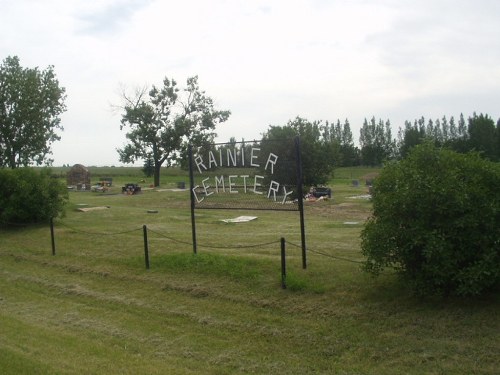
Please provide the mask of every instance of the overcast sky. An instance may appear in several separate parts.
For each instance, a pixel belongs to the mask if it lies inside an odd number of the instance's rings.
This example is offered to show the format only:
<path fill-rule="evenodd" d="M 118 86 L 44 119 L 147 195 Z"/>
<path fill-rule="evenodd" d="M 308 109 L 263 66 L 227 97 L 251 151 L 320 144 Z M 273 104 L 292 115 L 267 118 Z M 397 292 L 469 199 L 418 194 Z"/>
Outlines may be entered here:
<path fill-rule="evenodd" d="M 164 77 L 173 78 L 183 87 L 187 77 L 198 75 L 200 87 L 215 100 L 217 108 L 232 111 L 230 119 L 216 129 L 221 143 L 232 137 L 248 140 L 258 139 L 272 125 L 283 125 L 298 115 L 309 120 L 343 121 L 349 119 L 356 143 L 364 118 L 390 119 L 394 129 L 393 137 L 404 121 L 422 117 L 435 118 L 486 113 L 496 121 L 500 115 L 500 0 L 267 0 L 0 0 L 0 61 L 9 56 L 18 56 L 23 67 L 45 68 L 52 64 L 61 85 L 67 90 L 67 111 L 62 117 L 62 139 L 53 146 L 54 164 L 120 165 L 116 149 L 125 145 L 125 133 L 120 130 L 120 112 L 112 111 L 112 106 L 121 104 L 119 92 L 123 89 L 162 83 Z"/>

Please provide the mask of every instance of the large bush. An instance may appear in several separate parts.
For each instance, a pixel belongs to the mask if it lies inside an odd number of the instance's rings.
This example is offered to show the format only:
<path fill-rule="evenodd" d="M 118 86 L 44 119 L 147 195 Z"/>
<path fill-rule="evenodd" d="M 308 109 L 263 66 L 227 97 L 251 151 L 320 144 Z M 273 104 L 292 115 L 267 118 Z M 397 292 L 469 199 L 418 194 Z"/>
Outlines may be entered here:
<path fill-rule="evenodd" d="M 385 166 L 375 182 L 373 189 L 373 215 L 367 223 L 362 233 L 362 251 L 367 258 L 364 268 L 375 275 L 387 267 L 395 268 L 406 282 L 410 283 L 415 292 L 421 295 L 436 294 L 477 295 L 498 285 L 500 280 L 500 165 L 480 158 L 478 154 L 459 154 L 449 150 L 436 148 L 428 143 L 414 148 L 406 159 Z"/>
<path fill-rule="evenodd" d="M 63 213 L 64 206 L 67 201 L 68 197 L 67 191 L 64 185 L 58 180 L 50 177 L 50 170 L 44 169 L 38 171 L 31 168 L 20 168 L 18 169 L 0 169 L 0 225 L 34 223 L 47 221 L 52 217 L 57 217 Z"/>

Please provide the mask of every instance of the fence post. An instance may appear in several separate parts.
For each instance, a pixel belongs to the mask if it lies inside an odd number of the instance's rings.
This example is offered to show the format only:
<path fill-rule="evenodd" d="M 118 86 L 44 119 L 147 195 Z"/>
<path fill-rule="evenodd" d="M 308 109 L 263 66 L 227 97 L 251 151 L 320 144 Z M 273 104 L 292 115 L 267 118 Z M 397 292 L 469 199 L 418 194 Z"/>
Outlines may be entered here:
<path fill-rule="evenodd" d="M 149 256 L 148 243 L 147 230 L 147 226 L 145 225 L 143 225 L 143 229 L 144 245 L 145 261 L 146 269 L 150 269 Z"/>
<path fill-rule="evenodd" d="M 285 248 L 285 238 L 282 237 L 281 240 L 281 285 L 282 289 L 286 289 L 286 267 Z"/>
<path fill-rule="evenodd" d="M 197 255 L 197 246 L 196 231 L 195 208 L 194 186 L 193 165 L 193 154 L 192 147 L 191 143 L 188 147 L 188 157 L 189 167 L 190 189 L 190 197 L 191 219 L 192 233 L 193 249 L 193 253 Z"/>
<path fill-rule="evenodd" d="M 303 269 L 307 269 L 306 251 L 305 228 L 304 210 L 303 203 L 303 198 L 304 198 L 302 186 L 303 182 L 302 167 L 301 155 L 300 144 L 300 136 L 295 137 L 296 160 L 297 170 L 297 186 L 298 204 L 300 219 L 301 244 L 302 252 L 302 259 Z"/>
<path fill-rule="evenodd" d="M 52 253 L 53 257 L 56 253 L 55 242 L 54 230 L 54 226 L 53 219 L 51 216 L 50 221 L 50 225 L 51 237 Z"/>

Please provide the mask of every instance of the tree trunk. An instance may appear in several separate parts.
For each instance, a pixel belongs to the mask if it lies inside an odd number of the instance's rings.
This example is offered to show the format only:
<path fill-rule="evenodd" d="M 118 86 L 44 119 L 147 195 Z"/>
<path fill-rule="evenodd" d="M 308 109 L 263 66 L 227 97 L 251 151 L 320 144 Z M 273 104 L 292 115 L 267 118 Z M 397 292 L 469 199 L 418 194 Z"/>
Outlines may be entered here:
<path fill-rule="evenodd" d="M 159 187 L 160 185 L 160 174 L 161 164 L 155 162 L 154 169 L 154 187 Z"/>
<path fill-rule="evenodd" d="M 15 156 L 15 155 L 13 152 L 12 155 L 9 155 L 9 167 L 12 169 L 16 169 L 17 167 Z"/>

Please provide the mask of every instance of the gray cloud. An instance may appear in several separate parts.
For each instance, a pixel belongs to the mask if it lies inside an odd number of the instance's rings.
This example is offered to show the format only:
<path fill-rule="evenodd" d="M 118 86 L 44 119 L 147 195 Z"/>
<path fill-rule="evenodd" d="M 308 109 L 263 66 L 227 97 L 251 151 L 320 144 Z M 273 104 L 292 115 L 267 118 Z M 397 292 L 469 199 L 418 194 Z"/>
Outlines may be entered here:
<path fill-rule="evenodd" d="M 374 46 L 379 49 L 382 62 L 396 69 L 403 69 L 421 70 L 433 64 L 443 56 L 464 63 L 497 64 L 500 53 L 500 35 L 498 35 L 498 14 L 500 14 L 500 1 L 426 1 L 412 2 L 397 6 L 397 14 L 391 26 L 384 32 L 369 36 L 366 41 L 368 45 Z"/>
<path fill-rule="evenodd" d="M 269 124 L 281 125 L 298 115 L 313 120 L 349 119 L 355 139 L 364 118 L 390 119 L 395 128 L 422 116 L 432 119 L 483 112 L 497 119 L 500 75 L 500 0 L 348 0 L 251 0 L 71 0 L 0 0 L 2 7 L 0 14 L 0 56 L 19 55 L 24 67 L 55 65 L 58 77 L 68 93 L 68 110 L 62 119 L 65 130 L 54 149 L 55 163 L 116 164 L 116 150 L 126 138 L 119 128 L 120 114 L 109 111 L 109 103 L 119 104 L 117 89 L 121 83 L 129 87 L 161 83 L 163 77 L 175 78 L 180 84 L 188 76 L 199 75 L 201 87 L 216 100 L 218 107 L 232 111 L 232 117 L 218 129 L 221 142 L 235 136 L 247 139 L 259 138 Z M 88 145 L 77 150 L 72 144 L 84 137 Z M 88 152 L 90 148 L 103 150 L 98 153 Z"/>

